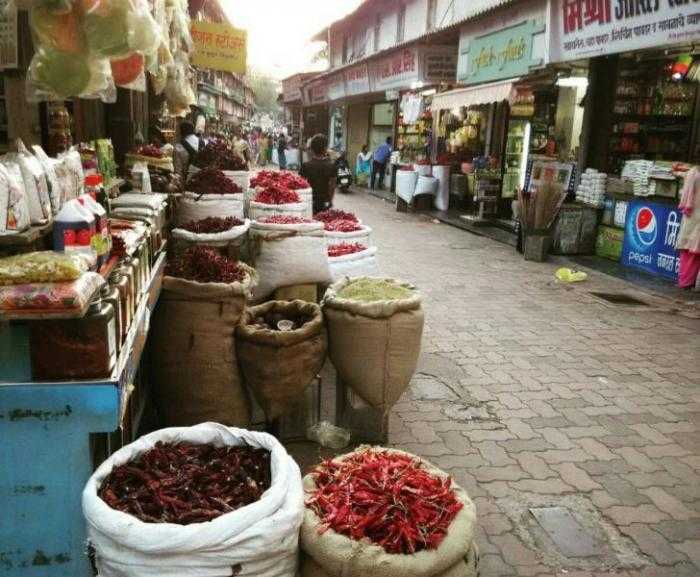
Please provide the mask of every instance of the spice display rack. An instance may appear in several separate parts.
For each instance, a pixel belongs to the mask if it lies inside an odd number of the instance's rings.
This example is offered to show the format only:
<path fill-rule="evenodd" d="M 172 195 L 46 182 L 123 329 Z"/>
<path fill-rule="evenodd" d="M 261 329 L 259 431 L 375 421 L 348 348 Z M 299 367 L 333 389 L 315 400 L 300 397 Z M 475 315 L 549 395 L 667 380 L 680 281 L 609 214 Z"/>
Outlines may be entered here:
<path fill-rule="evenodd" d="M 148 333 L 150 317 L 160 295 L 166 255 L 163 250 L 152 268 L 151 277 L 143 289 L 138 307 L 113 374 L 105 380 L 68 382 L 31 382 L 28 337 L 29 329 L 25 323 L 0 324 L 0 468 L 0 495 L 3 503 L 2 520 L 0 524 L 0 573 L 5 577 L 87 577 L 93 574 L 86 553 L 86 532 L 81 507 L 81 492 L 94 468 L 91 449 L 91 434 L 112 433 L 119 428 L 133 389 L 132 384 L 139 366 Z"/>

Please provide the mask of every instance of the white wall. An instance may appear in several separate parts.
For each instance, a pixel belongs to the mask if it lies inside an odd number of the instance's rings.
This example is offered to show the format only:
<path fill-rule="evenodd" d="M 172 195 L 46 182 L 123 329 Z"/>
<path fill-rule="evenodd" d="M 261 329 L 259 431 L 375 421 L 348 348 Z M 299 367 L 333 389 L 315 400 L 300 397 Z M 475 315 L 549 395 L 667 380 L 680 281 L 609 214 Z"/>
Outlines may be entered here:
<path fill-rule="evenodd" d="M 406 11 L 404 37 L 404 41 L 412 40 L 421 36 L 426 32 L 427 24 L 427 12 L 428 0 L 414 0 L 406 3 Z"/>

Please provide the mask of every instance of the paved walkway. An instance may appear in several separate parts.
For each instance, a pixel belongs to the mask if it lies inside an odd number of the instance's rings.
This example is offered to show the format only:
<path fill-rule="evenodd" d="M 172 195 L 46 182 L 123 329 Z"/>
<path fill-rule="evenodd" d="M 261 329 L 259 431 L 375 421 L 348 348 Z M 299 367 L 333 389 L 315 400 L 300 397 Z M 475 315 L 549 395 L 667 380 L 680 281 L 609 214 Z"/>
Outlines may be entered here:
<path fill-rule="evenodd" d="M 390 203 L 362 194 L 338 197 L 336 205 L 353 210 L 373 229 L 383 272 L 414 282 L 424 295 L 427 318 L 421 363 L 411 387 L 391 413 L 390 442 L 425 457 L 447 470 L 469 491 L 478 508 L 482 576 L 651 577 L 698 577 L 700 573 L 700 323 L 694 303 L 675 302 L 640 292 L 626 282 L 592 271 L 588 282 L 565 286 L 554 281 L 555 264 L 526 263 L 511 247 L 417 216 L 396 213 Z M 554 545 L 560 534 L 546 531 L 534 520 L 530 507 L 565 507 L 583 532 L 581 537 L 562 536 L 570 544 L 595 543 L 596 555 L 578 558 Z M 648 306 L 611 305 L 593 295 L 591 291 L 632 294 Z"/>

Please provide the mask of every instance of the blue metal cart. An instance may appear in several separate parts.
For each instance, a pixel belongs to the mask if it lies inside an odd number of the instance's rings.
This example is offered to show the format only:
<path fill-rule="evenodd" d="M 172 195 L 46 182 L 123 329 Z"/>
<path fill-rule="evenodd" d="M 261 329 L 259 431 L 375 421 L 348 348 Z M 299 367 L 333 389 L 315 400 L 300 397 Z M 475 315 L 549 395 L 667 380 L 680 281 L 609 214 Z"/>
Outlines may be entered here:
<path fill-rule="evenodd" d="M 94 467 L 90 436 L 95 433 L 111 433 L 119 429 L 134 391 L 133 383 L 147 338 L 150 317 L 160 293 L 165 262 L 164 251 L 153 266 L 151 279 L 144 288 L 139 305 L 113 375 L 108 379 L 95 382 L 32 383 L 30 373 L 28 327 L 21 323 L 0 323 L 0 577 L 87 577 L 93 575 L 87 554 L 86 532 L 81 507 L 81 492 Z"/>

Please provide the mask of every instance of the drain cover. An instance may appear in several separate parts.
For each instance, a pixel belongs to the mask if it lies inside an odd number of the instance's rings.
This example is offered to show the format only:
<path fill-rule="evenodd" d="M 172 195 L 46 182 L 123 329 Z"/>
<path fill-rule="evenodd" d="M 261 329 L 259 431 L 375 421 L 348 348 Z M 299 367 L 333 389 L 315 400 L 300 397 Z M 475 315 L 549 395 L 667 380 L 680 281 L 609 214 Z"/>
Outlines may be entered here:
<path fill-rule="evenodd" d="M 627 294 L 621 293 L 590 292 L 590 294 L 598 298 L 613 304 L 639 306 L 649 306 L 647 303 L 637 298 Z"/>
<path fill-rule="evenodd" d="M 530 508 L 531 513 L 538 523 L 551 539 L 562 554 L 568 557 L 589 557 L 601 555 L 601 544 L 583 528 L 565 507 L 543 507 L 541 508 Z"/>

